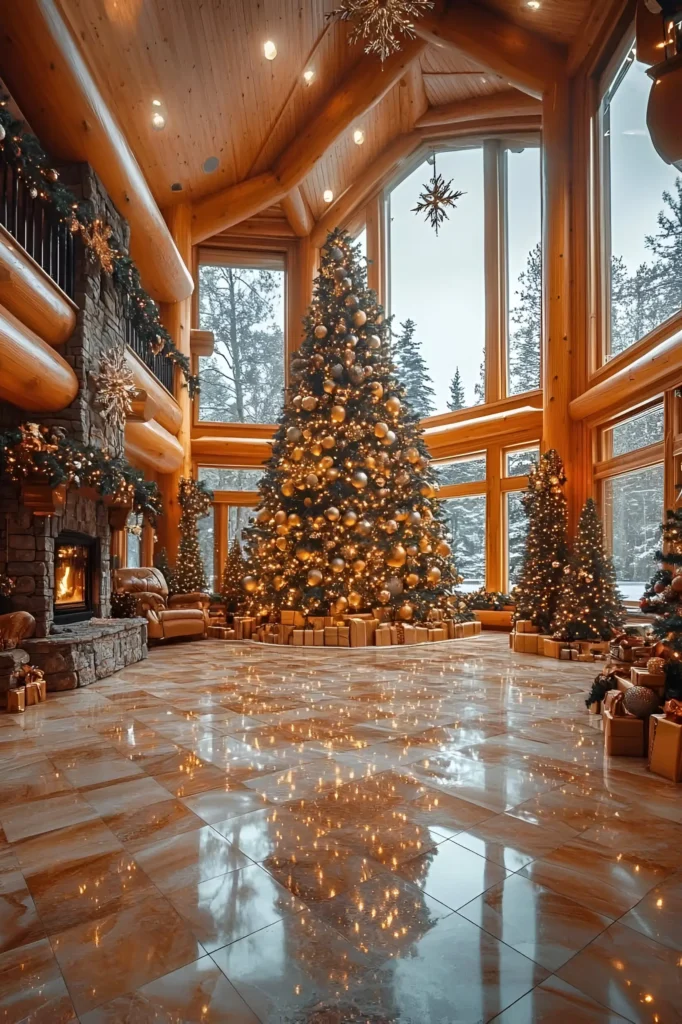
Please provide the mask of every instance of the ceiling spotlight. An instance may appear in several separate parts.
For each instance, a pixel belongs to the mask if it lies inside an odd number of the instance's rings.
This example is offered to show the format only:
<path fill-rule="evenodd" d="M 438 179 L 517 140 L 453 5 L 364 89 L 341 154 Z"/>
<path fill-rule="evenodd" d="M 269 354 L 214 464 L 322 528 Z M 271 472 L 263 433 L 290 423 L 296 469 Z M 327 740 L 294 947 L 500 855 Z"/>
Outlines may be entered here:
<path fill-rule="evenodd" d="M 160 112 L 156 111 L 152 116 L 151 123 L 152 121 L 152 126 L 155 131 L 160 131 L 164 129 L 166 124 L 164 116 Z"/>
<path fill-rule="evenodd" d="M 271 61 L 275 59 L 277 55 L 277 50 L 276 46 L 274 42 L 269 40 L 264 43 L 263 51 L 264 49 L 264 55 L 266 59 Z"/>
<path fill-rule="evenodd" d="M 312 69 L 308 69 L 304 71 L 303 76 L 306 85 L 311 85 L 315 77 L 315 71 Z"/>
<path fill-rule="evenodd" d="M 332 189 L 326 189 L 323 194 L 323 198 L 324 202 L 329 204 L 333 201 L 334 195 Z"/>
<path fill-rule="evenodd" d="M 365 134 L 363 130 L 358 128 L 353 133 L 353 140 L 356 145 L 362 145 L 365 140 Z"/>
<path fill-rule="evenodd" d="M 160 107 L 161 105 L 161 101 L 157 99 L 153 99 L 155 100 L 152 100 L 152 105 L 156 107 Z"/>
<path fill-rule="evenodd" d="M 217 157 L 212 156 L 207 158 L 204 162 L 202 166 L 205 173 L 212 173 L 217 169 L 219 165 L 219 161 Z"/>
<path fill-rule="evenodd" d="M 540 0 L 527 0 L 527 7 L 533 10 L 538 10 L 541 6 Z"/>

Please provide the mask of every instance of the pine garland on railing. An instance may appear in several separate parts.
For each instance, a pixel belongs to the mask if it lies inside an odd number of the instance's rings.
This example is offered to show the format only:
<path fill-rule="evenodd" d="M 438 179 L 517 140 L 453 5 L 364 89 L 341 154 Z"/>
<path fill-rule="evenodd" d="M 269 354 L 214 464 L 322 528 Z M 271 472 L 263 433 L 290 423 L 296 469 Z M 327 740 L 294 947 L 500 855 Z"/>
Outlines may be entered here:
<path fill-rule="evenodd" d="M 112 276 L 115 284 L 125 303 L 127 313 L 139 336 L 154 355 L 163 354 L 179 367 L 183 375 L 191 398 L 199 391 L 198 376 L 192 374 L 189 358 L 177 349 L 169 333 L 161 322 L 157 305 L 142 286 L 138 269 L 110 228 L 94 215 L 90 203 L 78 199 L 72 191 L 59 180 L 59 172 L 54 168 L 36 137 L 25 130 L 24 124 L 14 118 L 7 107 L 8 96 L 0 96 L 0 149 L 6 161 L 25 182 L 31 197 L 50 205 L 60 219 L 68 224 L 72 232 L 80 234 L 90 258 L 99 263 L 104 272 Z"/>
<path fill-rule="evenodd" d="M 0 434 L 0 478 L 5 474 L 16 484 L 35 476 L 41 477 L 51 487 L 67 484 L 77 487 L 91 487 L 103 497 L 120 497 L 123 504 L 129 500 L 131 512 L 144 515 L 153 526 L 162 511 L 161 497 L 156 483 L 145 480 L 141 471 L 131 466 L 124 457 L 112 455 L 108 451 L 89 445 L 82 444 L 65 436 L 63 429 L 28 423 Z"/>

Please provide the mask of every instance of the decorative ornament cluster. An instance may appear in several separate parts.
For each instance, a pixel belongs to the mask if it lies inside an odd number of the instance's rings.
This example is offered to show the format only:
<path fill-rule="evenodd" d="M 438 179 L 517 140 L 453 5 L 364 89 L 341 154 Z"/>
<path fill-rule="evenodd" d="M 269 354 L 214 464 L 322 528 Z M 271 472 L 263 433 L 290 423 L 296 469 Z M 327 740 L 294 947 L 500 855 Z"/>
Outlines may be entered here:
<path fill-rule="evenodd" d="M 429 222 L 437 235 L 444 220 L 449 219 L 447 209 L 456 208 L 456 203 L 465 193 L 459 190 L 455 191 L 451 190 L 452 180 L 446 182 L 441 175 L 436 172 L 435 153 L 433 163 L 433 177 L 420 194 L 418 204 L 410 211 L 416 214 L 425 212 L 425 220 Z"/>
<path fill-rule="evenodd" d="M 363 42 L 365 53 L 378 55 L 382 63 L 393 53 L 401 50 L 401 37 L 415 38 L 414 20 L 426 11 L 434 8 L 434 0 L 341 0 L 340 6 L 328 14 L 328 18 L 336 17 L 343 21 L 351 21 L 356 25 L 350 37 L 350 43 Z"/>
<path fill-rule="evenodd" d="M 133 467 L 121 456 L 114 456 L 104 449 L 82 444 L 66 437 L 62 429 L 28 423 L 0 434 L 0 476 L 6 474 L 10 480 L 19 484 L 30 478 L 43 479 L 51 488 L 64 484 L 79 487 L 92 487 L 99 495 L 130 504 L 131 511 L 144 516 L 152 525 L 162 512 L 161 499 L 156 483 L 145 481 L 141 472 Z"/>
<path fill-rule="evenodd" d="M 102 411 L 104 415 L 118 431 L 123 431 L 127 417 L 133 411 L 133 401 L 137 392 L 132 371 L 127 364 L 123 349 L 113 349 L 102 355 L 98 373 L 91 376 L 96 392 L 96 404 Z"/>
<path fill-rule="evenodd" d="M 113 234 L 112 228 L 93 215 L 91 204 L 78 199 L 72 191 L 59 180 L 59 172 L 53 167 L 36 137 L 25 130 L 25 125 L 14 118 L 7 107 L 8 98 L 3 95 L 0 99 L 0 152 L 4 160 L 25 183 L 30 197 L 52 208 L 58 219 L 66 223 L 74 234 L 79 234 L 90 257 L 99 264 L 104 272 L 111 276 L 125 304 L 127 313 L 138 335 L 154 354 L 162 353 L 180 368 L 192 397 L 199 392 L 198 376 L 192 374 L 189 358 L 177 349 L 169 333 L 162 324 L 156 303 L 142 287 L 138 268 Z"/>

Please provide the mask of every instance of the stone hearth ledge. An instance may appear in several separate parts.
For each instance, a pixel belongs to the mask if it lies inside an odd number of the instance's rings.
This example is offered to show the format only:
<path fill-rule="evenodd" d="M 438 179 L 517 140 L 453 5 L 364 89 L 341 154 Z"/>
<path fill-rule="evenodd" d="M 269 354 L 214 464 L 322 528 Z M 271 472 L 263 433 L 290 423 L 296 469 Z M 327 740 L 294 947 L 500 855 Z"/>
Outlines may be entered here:
<path fill-rule="evenodd" d="M 68 690 L 89 685 L 147 657 L 147 621 L 143 618 L 110 620 L 93 619 L 88 622 L 55 628 L 55 632 L 48 637 L 25 640 L 21 646 L 29 656 L 30 662 L 45 673 L 47 690 L 51 692 Z"/>

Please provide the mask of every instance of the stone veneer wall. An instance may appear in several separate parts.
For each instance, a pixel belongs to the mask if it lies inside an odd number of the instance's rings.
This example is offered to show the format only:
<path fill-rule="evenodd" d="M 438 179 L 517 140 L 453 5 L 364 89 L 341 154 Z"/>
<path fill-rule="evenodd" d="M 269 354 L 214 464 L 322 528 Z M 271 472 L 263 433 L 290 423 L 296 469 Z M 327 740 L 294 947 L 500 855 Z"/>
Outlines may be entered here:
<path fill-rule="evenodd" d="M 101 568 L 99 616 L 109 616 L 111 583 L 110 532 L 106 511 L 101 503 L 82 497 L 76 487 L 69 490 L 64 514 L 51 517 L 34 516 L 20 505 L 19 488 L 7 484 L 0 487 L 0 570 L 18 579 L 16 589 L 10 600 L 12 610 L 28 610 L 37 618 L 37 636 L 49 636 L 53 618 L 54 560 L 54 540 L 64 529 L 99 537 Z M 91 375 L 98 372 L 101 354 L 125 346 L 124 308 L 113 282 L 87 254 L 81 242 L 76 239 L 75 301 L 78 321 L 72 335 L 58 350 L 74 370 L 79 381 L 79 393 L 68 408 L 52 414 L 27 413 L 7 403 L 0 402 L 0 427 L 15 426 L 28 420 L 63 428 L 70 438 L 100 447 L 123 450 L 123 433 L 114 429 L 96 407 Z M 90 201 L 97 216 L 112 227 L 124 246 L 128 246 L 129 229 L 115 208 L 95 173 L 87 164 L 60 167 L 61 179 L 83 198 Z"/>
<path fill-rule="evenodd" d="M 147 654 L 147 624 L 144 618 L 103 621 L 94 619 L 90 622 L 63 627 L 55 636 L 24 641 L 21 646 L 27 653 L 32 664 L 40 668 L 45 673 L 47 688 L 50 692 L 68 690 L 88 685 L 145 658 Z"/>

